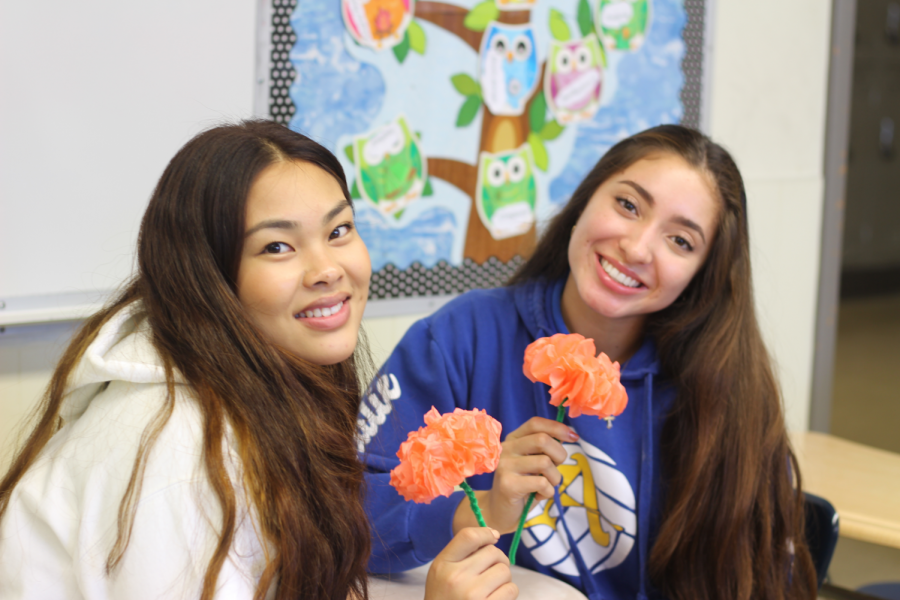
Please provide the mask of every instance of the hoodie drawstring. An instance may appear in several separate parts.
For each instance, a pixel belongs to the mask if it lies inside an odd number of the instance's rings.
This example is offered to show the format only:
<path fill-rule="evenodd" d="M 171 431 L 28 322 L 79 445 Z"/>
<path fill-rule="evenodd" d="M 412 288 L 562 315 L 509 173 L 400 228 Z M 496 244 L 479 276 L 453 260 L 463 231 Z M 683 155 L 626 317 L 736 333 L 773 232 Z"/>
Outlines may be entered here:
<path fill-rule="evenodd" d="M 647 572 L 647 556 L 649 549 L 648 531 L 652 501 L 653 477 L 653 423 L 654 419 L 653 402 L 653 373 L 647 373 L 645 380 L 646 401 L 644 406 L 645 414 L 644 424 L 645 430 L 643 435 L 638 505 L 638 515 L 642 515 L 643 519 L 638 520 L 639 575 L 640 579 L 640 585 L 637 600 L 647 600 L 647 580 L 649 576 Z"/>

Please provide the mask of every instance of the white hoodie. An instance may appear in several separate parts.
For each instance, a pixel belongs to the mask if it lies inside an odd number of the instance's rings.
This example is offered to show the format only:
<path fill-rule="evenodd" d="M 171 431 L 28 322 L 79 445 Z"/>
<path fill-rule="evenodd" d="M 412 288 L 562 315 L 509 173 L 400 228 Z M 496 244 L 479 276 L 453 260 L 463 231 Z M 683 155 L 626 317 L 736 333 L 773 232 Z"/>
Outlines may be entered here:
<path fill-rule="evenodd" d="M 177 375 L 175 410 L 149 453 L 129 544 L 119 565 L 108 577 L 104 568 L 116 538 L 119 507 L 132 472 L 142 435 L 164 406 L 166 389 L 163 365 L 150 340 L 150 330 L 137 302 L 119 312 L 103 327 L 71 375 L 61 413 L 65 425 L 56 433 L 14 490 L 0 526 L 0 600 L 197 598 L 221 527 L 221 509 L 208 484 L 202 464 L 202 421 L 189 387 Z M 234 544 L 218 578 L 216 598 L 252 598 L 264 565 L 264 551 L 238 485 L 238 524 Z M 235 452 L 228 446 L 226 456 L 234 482 L 240 469 Z"/>

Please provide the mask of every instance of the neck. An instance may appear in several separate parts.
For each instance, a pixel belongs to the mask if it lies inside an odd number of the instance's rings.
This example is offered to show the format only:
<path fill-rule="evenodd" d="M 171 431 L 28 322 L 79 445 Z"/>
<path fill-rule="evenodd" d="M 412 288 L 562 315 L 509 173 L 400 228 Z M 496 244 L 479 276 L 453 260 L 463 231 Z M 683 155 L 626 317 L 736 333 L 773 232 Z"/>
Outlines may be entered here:
<path fill-rule="evenodd" d="M 596 312 L 583 301 L 577 289 L 574 279 L 570 274 L 563 291 L 561 305 L 562 317 L 570 333 L 577 333 L 593 340 L 598 353 L 603 352 L 612 360 L 624 364 L 641 346 L 646 315 L 640 315 L 617 318 L 610 318 Z"/>

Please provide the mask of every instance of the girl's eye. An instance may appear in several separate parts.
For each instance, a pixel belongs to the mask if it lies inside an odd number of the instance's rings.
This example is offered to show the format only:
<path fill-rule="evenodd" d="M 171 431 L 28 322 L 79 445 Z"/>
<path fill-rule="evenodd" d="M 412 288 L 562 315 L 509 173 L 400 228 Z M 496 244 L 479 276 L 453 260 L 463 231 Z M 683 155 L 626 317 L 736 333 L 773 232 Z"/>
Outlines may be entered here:
<path fill-rule="evenodd" d="M 636 205 L 627 199 L 623 198 L 617 198 L 618 203 L 626 210 L 633 213 L 637 213 L 637 209 Z"/>
<path fill-rule="evenodd" d="M 686 239 L 680 236 L 674 236 L 673 241 L 680 247 L 688 251 L 693 251 L 693 246 Z"/>
<path fill-rule="evenodd" d="M 292 249 L 288 244 L 281 242 L 274 242 L 269 244 L 264 248 L 263 253 L 279 254 L 288 252 Z"/>
<path fill-rule="evenodd" d="M 337 239 L 343 237 L 349 233 L 352 227 L 350 224 L 342 224 L 334 229 L 331 233 L 329 239 Z"/>

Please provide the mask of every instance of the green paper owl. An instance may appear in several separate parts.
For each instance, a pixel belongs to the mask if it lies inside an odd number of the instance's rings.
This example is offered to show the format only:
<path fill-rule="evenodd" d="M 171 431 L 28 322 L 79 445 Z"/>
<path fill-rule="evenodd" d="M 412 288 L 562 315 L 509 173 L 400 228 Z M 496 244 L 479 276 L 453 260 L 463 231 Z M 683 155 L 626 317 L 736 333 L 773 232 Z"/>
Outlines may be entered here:
<path fill-rule="evenodd" d="M 646 37 L 650 20 L 651 0 L 600 0 L 598 5 L 597 20 L 601 39 L 605 48 L 609 50 L 637 50 L 643 43 Z"/>
<path fill-rule="evenodd" d="M 536 220 L 534 214 L 537 196 L 534 163 L 530 148 L 527 144 L 513 151 L 495 154 L 484 152 L 480 154 L 476 197 L 479 216 L 493 238 L 498 240 L 522 234 L 528 231 Z"/>
<path fill-rule="evenodd" d="M 361 195 L 386 216 L 402 210 L 421 195 L 426 177 L 426 162 L 420 149 L 417 136 L 411 131 L 403 117 L 398 117 L 396 120 L 365 135 L 354 138 L 354 152 L 357 178 Z"/>

